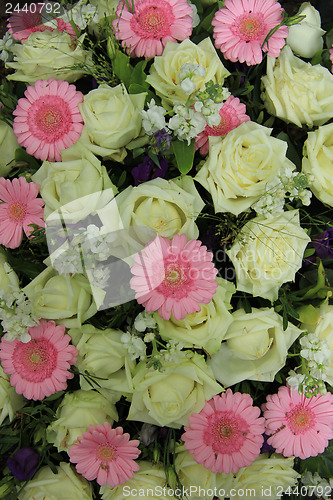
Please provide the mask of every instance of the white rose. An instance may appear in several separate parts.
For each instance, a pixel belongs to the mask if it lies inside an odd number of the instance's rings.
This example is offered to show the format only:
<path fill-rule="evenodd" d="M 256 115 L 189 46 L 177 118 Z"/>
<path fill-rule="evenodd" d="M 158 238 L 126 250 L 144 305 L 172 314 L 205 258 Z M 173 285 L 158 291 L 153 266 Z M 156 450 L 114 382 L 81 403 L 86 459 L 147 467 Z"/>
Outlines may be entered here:
<path fill-rule="evenodd" d="M 61 462 L 57 469 L 58 473 L 54 474 L 49 466 L 45 466 L 39 470 L 29 482 L 25 486 L 23 490 L 18 497 L 19 500 L 30 500 L 34 499 L 43 500 L 93 500 L 92 494 L 93 492 L 92 483 L 83 478 L 83 476 L 76 473 L 74 468 L 69 463 Z"/>
<path fill-rule="evenodd" d="M 207 82 L 211 80 L 215 83 L 223 84 L 225 78 L 230 75 L 229 71 L 225 68 L 219 58 L 209 37 L 196 44 L 187 39 L 180 43 L 168 41 L 161 56 L 155 56 L 153 65 L 147 78 L 147 82 L 153 87 L 162 100 L 162 104 L 166 109 L 170 109 L 177 103 L 186 103 L 188 96 L 180 85 L 179 73 L 183 65 L 187 63 L 197 64 L 204 67 L 206 71 L 204 75 L 194 74 L 192 80 L 195 84 L 195 90 L 203 90 Z"/>
<path fill-rule="evenodd" d="M 295 166 L 286 157 L 287 143 L 271 136 L 272 129 L 265 127 L 254 122 L 248 121 L 228 133 L 224 139 L 220 139 L 210 146 L 208 158 L 195 178 L 199 182 L 208 190 L 213 199 L 215 212 L 230 212 L 237 215 L 246 210 L 264 194 L 267 188 L 267 183 L 281 173 L 282 174 L 288 169 L 294 170 Z"/>
<path fill-rule="evenodd" d="M 234 475 L 231 486 L 232 492 L 232 498 L 236 500 L 244 500 L 244 496 L 242 492 L 247 491 L 251 491 L 251 495 L 254 494 L 253 498 L 257 500 L 273 500 L 280 499 L 283 493 L 289 488 L 293 489 L 297 484 L 297 480 L 300 476 L 294 468 L 294 457 L 290 457 L 286 458 L 279 454 L 273 453 L 270 457 L 268 453 L 264 453 L 259 455 L 257 459 L 248 467 L 243 467 Z"/>
<path fill-rule="evenodd" d="M 132 142 L 142 134 L 142 118 L 140 113 L 144 108 L 146 93 L 134 94 L 128 94 L 125 86 L 121 84 L 115 87 L 111 87 L 103 84 L 96 89 L 91 91 L 84 97 L 84 101 L 78 105 L 84 121 L 83 137 L 88 139 L 86 145 L 92 152 L 105 158 L 111 158 L 117 161 L 122 161 L 125 157 L 127 153 L 126 148 L 132 148 L 138 146 L 137 142 Z M 145 137 L 142 142 L 146 142 Z"/>
<path fill-rule="evenodd" d="M 57 447 L 58 451 L 67 451 L 69 447 L 75 443 L 78 436 L 82 436 L 83 432 L 88 431 L 89 425 L 98 425 L 108 421 L 112 427 L 114 420 L 118 420 L 118 415 L 114 404 L 96 391 L 91 390 L 87 391 L 83 390 L 78 390 L 71 393 L 67 393 L 63 399 L 57 410 L 55 419 L 47 429 L 46 433 L 48 442 L 53 444 Z"/>
<path fill-rule="evenodd" d="M 54 212 L 60 209 L 63 217 L 65 211 L 67 215 L 70 214 L 71 222 L 82 219 L 93 213 L 99 208 L 111 200 L 118 191 L 111 181 L 104 166 L 102 166 L 100 161 L 88 149 L 82 148 L 80 158 L 76 158 L 72 159 L 71 153 L 63 154 L 63 158 L 61 162 L 44 162 L 40 168 L 32 177 L 34 181 L 40 185 L 40 193 L 45 203 L 44 214 L 46 218 Z M 55 213 L 51 218 L 54 221 Z"/>
<path fill-rule="evenodd" d="M 101 377 L 101 379 L 97 379 L 99 386 L 98 390 L 105 395 L 113 398 L 113 402 L 118 401 L 123 393 L 131 393 L 133 390 L 131 374 L 135 365 L 134 361 L 131 361 L 121 339 L 123 332 L 111 329 L 99 330 L 91 325 L 86 324 L 79 329 L 71 329 L 69 332 L 72 338 L 73 344 L 77 347 L 79 354 L 77 365 L 82 374 L 86 370 L 93 376 Z M 80 385 L 82 389 L 89 390 L 91 387 L 84 377 L 80 376 Z"/>
<path fill-rule="evenodd" d="M 221 278 L 217 278 L 218 286 L 212 300 L 207 304 L 201 304 L 201 310 L 192 314 L 187 314 L 185 319 L 177 321 L 171 316 L 170 320 L 165 320 L 155 313 L 154 318 L 158 324 L 160 336 L 165 340 L 173 339 L 183 343 L 185 347 L 195 347 L 203 349 L 211 355 L 215 353 L 219 348 L 227 330 L 232 320 L 232 316 L 228 310 L 231 309 L 230 300 L 235 288 L 232 283 Z"/>
<path fill-rule="evenodd" d="M 272 382 L 276 374 L 285 364 L 288 350 L 301 333 L 300 329 L 290 323 L 284 332 L 282 317 L 272 309 L 266 308 L 258 309 L 252 308 L 252 313 L 246 313 L 242 308 L 232 313 L 232 321 L 225 335 L 226 342 L 222 343 L 220 349 L 208 362 L 217 380 L 227 387 L 235 384 L 244 380 L 254 380 Z"/>
<path fill-rule="evenodd" d="M 175 452 L 175 468 L 179 478 L 180 482 L 185 489 L 191 489 L 196 492 L 191 494 L 191 500 L 197 500 L 201 498 L 203 500 L 212 500 L 214 496 L 214 489 L 216 486 L 216 478 L 217 474 L 214 473 L 209 469 L 200 464 L 195 461 L 193 455 L 188 452 L 184 445 L 177 445 Z M 206 492 L 211 492 L 211 494 L 206 494 Z"/>
<path fill-rule="evenodd" d="M 302 169 L 304 173 L 308 174 L 309 184 L 311 189 L 316 197 L 321 201 L 329 206 L 333 206 L 333 181 L 332 172 L 333 138 L 333 123 L 319 127 L 316 131 L 308 133 L 308 137 L 304 144 L 303 152 Z"/>
<path fill-rule="evenodd" d="M 306 63 L 301 59 L 293 55 L 291 48 L 286 45 L 281 51 L 278 58 L 267 57 L 267 75 L 262 77 L 262 85 L 263 91 L 261 97 L 268 112 L 273 115 L 287 122 L 293 123 L 300 127 L 304 124 L 311 128 L 315 125 L 322 125 L 332 118 L 333 112 L 333 75 L 329 70 L 319 64 L 313 66 L 310 62 Z"/>
<path fill-rule="evenodd" d="M 237 281 L 237 290 L 251 293 L 255 296 L 266 298 L 274 302 L 278 297 L 278 290 L 283 283 L 293 281 L 297 271 L 302 265 L 304 251 L 310 239 L 299 223 L 299 210 L 291 210 L 269 220 L 259 215 L 244 225 L 231 249 L 227 252 L 235 268 Z"/>
<path fill-rule="evenodd" d="M 329 384 L 329 385 L 333 386 L 333 325 L 333 305 L 329 305 L 328 303 L 324 303 L 321 307 L 314 310 L 317 314 L 316 321 L 310 324 L 308 323 L 302 323 L 301 328 L 305 330 L 318 336 L 319 340 L 324 340 L 327 342 L 331 355 L 331 360 L 330 364 L 325 371 L 325 379 Z"/>
<path fill-rule="evenodd" d="M 185 357 L 178 363 L 164 362 L 162 372 L 153 368 L 147 369 L 145 362 L 140 362 L 136 367 L 133 379 L 134 393 L 127 420 L 136 420 L 157 425 L 178 428 L 188 423 L 189 416 L 200 411 L 204 406 L 207 400 L 211 399 L 213 395 L 220 393 L 223 389 L 215 380 L 211 370 L 207 365 L 203 357 L 196 353 L 190 358 Z"/>
<path fill-rule="evenodd" d="M 5 374 L 3 370 L 0 364 L 0 426 L 8 415 L 10 421 L 12 421 L 15 415 L 16 411 L 23 407 L 26 401 L 22 395 L 17 394 L 14 387 L 12 387 L 9 381 L 9 375 Z"/>
<path fill-rule="evenodd" d="M 323 40 L 322 36 L 326 33 L 321 28 L 321 22 L 320 13 L 308 2 L 303 2 L 300 7 L 296 15 L 304 16 L 306 17 L 297 24 L 289 26 L 289 33 L 286 42 L 291 48 L 296 55 L 306 58 L 312 58 L 315 54 L 315 53 L 323 48 Z"/>
<path fill-rule="evenodd" d="M 136 187 L 128 187 L 115 198 L 121 218 L 122 227 L 127 228 L 132 227 L 138 240 L 144 244 L 151 240 L 156 233 L 160 236 L 171 238 L 178 233 L 185 233 L 189 239 L 197 238 L 199 233 L 195 220 L 202 210 L 204 203 L 196 189 L 193 179 L 187 175 L 182 177 L 170 180 L 159 178 L 146 182 Z M 114 205 L 110 204 L 98 213 L 103 223 L 111 232 L 115 230 L 113 218 L 109 218 Z M 148 231 L 141 230 L 148 227 Z"/>
<path fill-rule="evenodd" d="M 138 496 L 147 500 L 156 500 L 157 498 L 163 500 L 169 499 L 174 500 L 175 496 L 163 495 L 163 489 L 166 485 L 166 478 L 164 470 L 162 466 L 142 460 L 138 460 L 137 462 L 140 467 L 140 471 L 134 472 L 134 477 L 130 479 L 124 484 L 112 488 L 106 484 L 100 488 L 100 493 L 102 496 L 102 500 L 137 500 Z"/>
<path fill-rule="evenodd" d="M 29 38 L 22 44 L 16 43 L 13 48 L 14 58 L 14 62 L 7 63 L 6 66 L 17 70 L 15 73 L 7 76 L 8 80 L 13 80 L 26 82 L 32 85 L 38 80 L 46 80 L 52 78 L 59 80 L 65 80 L 71 83 L 77 80 L 87 73 L 86 67 L 91 65 L 91 57 L 90 53 L 82 49 L 83 40 L 85 35 L 82 35 L 74 45 L 71 36 L 64 32 L 61 33 L 56 30 L 52 31 L 47 30 L 42 32 L 37 32 L 30 34 Z M 80 69 L 73 68 L 81 65 Z"/>
<path fill-rule="evenodd" d="M 12 167 L 10 164 L 14 159 L 15 155 L 15 151 L 19 148 L 16 137 L 11 126 L 4 121 L 0 119 L 0 177 L 5 177 L 10 171 Z"/>

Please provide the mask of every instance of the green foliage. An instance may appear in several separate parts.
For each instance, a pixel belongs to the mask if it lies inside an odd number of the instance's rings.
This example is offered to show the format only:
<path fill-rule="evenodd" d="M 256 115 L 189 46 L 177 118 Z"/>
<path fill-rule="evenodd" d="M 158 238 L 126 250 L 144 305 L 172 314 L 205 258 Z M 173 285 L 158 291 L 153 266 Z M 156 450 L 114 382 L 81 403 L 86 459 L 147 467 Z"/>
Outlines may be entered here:
<path fill-rule="evenodd" d="M 171 147 L 174 153 L 179 171 L 184 175 L 188 173 L 191 169 L 193 165 L 194 156 L 195 152 L 195 142 L 196 141 L 192 140 L 189 146 L 187 142 L 178 140 L 172 140 Z"/>

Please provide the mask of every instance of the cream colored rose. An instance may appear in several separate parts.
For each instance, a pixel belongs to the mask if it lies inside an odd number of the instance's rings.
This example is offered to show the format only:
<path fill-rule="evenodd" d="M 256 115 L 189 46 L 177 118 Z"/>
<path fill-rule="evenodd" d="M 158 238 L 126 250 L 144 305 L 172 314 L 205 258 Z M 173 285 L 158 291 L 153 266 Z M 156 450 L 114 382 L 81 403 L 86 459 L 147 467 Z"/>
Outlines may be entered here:
<path fill-rule="evenodd" d="M 310 62 L 306 63 L 301 59 L 293 55 L 291 48 L 286 45 L 281 51 L 278 58 L 267 57 L 267 75 L 262 77 L 262 92 L 261 97 L 267 110 L 271 115 L 276 116 L 287 122 L 293 123 L 300 127 L 304 124 L 311 128 L 315 125 L 322 125 L 332 118 L 333 112 L 333 75 L 329 70 L 319 64 L 313 66 Z"/>
<path fill-rule="evenodd" d="M 4 121 L 0 119 L 0 177 L 5 177 L 10 171 L 12 167 L 10 164 L 14 159 L 15 155 L 15 151 L 19 148 L 16 137 L 11 126 Z"/>
<path fill-rule="evenodd" d="M 125 86 L 121 84 L 115 87 L 111 87 L 103 84 L 96 89 L 91 91 L 84 97 L 84 101 L 78 105 L 84 121 L 83 137 L 89 138 L 86 145 L 92 152 L 104 158 L 111 158 L 117 161 L 122 161 L 127 154 L 126 148 L 131 149 L 139 144 L 132 142 L 142 134 L 142 118 L 140 113 L 144 108 L 146 93 L 134 94 L 128 94 Z M 146 138 L 142 140 L 146 143 Z"/>
<path fill-rule="evenodd" d="M 189 239 L 197 238 L 199 233 L 195 220 L 202 210 L 204 203 L 196 189 L 193 179 L 187 175 L 171 180 L 159 178 L 146 182 L 136 187 L 129 187 L 115 197 L 123 228 L 133 227 L 133 234 L 140 242 L 144 244 L 151 240 L 156 233 L 160 236 L 171 238 L 176 234 L 183 233 L 187 235 Z M 109 218 L 115 205 L 111 203 L 98 213 L 103 223 L 110 231 L 114 231 L 114 217 Z M 142 227 L 151 228 L 152 231 L 142 231 Z"/>
<path fill-rule="evenodd" d="M 191 500 L 203 499 L 208 500 L 212 500 L 214 496 L 214 488 L 216 488 L 216 478 L 217 474 L 213 473 L 209 469 L 198 463 L 194 460 L 193 455 L 188 452 L 184 445 L 177 445 L 175 452 L 175 468 L 179 478 L 180 482 L 185 489 L 190 489 L 191 486 L 196 488 L 196 491 L 202 494 L 191 494 Z M 211 492 L 211 494 L 206 494 L 206 492 Z"/>
<path fill-rule="evenodd" d="M 138 498 L 142 498 L 146 500 L 156 500 L 157 498 L 163 500 L 169 499 L 174 500 L 174 495 L 163 494 L 163 488 L 166 487 L 166 494 L 168 489 L 166 485 L 166 478 L 164 470 L 162 466 L 142 460 L 138 460 L 137 462 L 140 467 L 140 471 L 134 472 L 134 477 L 130 479 L 123 484 L 112 488 L 106 484 L 100 488 L 100 493 L 102 496 L 102 500 L 137 500 Z"/>
<path fill-rule="evenodd" d="M 78 329 L 71 329 L 69 332 L 72 338 L 73 344 L 77 347 L 79 354 L 77 365 L 82 374 L 86 370 L 93 376 L 101 377 L 103 379 L 97 381 L 100 387 L 98 390 L 105 395 L 112 398 L 114 402 L 118 401 L 123 393 L 125 394 L 133 392 L 132 378 L 131 374 L 136 363 L 130 359 L 121 339 L 123 332 L 111 329 L 99 330 L 91 325 L 84 325 Z M 80 377 L 80 384 L 81 388 L 87 390 L 91 387 L 84 377 Z"/>
<path fill-rule="evenodd" d="M 315 321 L 312 323 L 302 323 L 301 326 L 302 329 L 312 333 L 316 334 L 320 340 L 324 340 L 327 342 L 329 349 L 331 353 L 331 362 L 325 371 L 325 379 L 329 384 L 329 385 L 333 386 L 333 305 L 329 305 L 328 303 L 324 303 L 321 307 L 314 310 L 315 314 Z"/>
<path fill-rule="evenodd" d="M 207 365 L 203 357 L 194 352 L 192 358 L 184 357 L 178 363 L 163 363 L 163 371 L 158 371 L 153 368 L 147 369 L 145 362 L 140 362 L 135 369 L 133 380 L 134 392 L 132 401 L 127 420 L 135 420 L 174 428 L 178 428 L 188 423 L 188 419 L 191 414 L 199 412 L 213 395 L 220 393 L 223 389 L 215 380 L 211 370 Z"/>
<path fill-rule="evenodd" d="M 80 327 L 82 323 L 94 315 L 97 311 L 96 306 L 92 299 L 91 290 L 88 280 L 84 276 L 79 274 L 71 275 L 59 275 L 52 267 L 48 267 L 26 286 L 23 290 L 33 303 L 33 312 L 37 317 L 55 321 L 59 324 L 63 324 L 67 327 Z"/>
<path fill-rule="evenodd" d="M 83 478 L 83 476 L 76 473 L 74 467 L 67 463 L 61 462 L 57 469 L 58 473 L 54 474 L 49 466 L 45 466 L 36 473 L 32 480 L 27 483 L 18 497 L 19 500 L 30 500 L 34 499 L 43 500 L 93 500 L 93 495 L 92 483 Z"/>
<path fill-rule="evenodd" d="M 26 401 L 22 395 L 17 394 L 14 387 L 12 387 L 9 381 L 10 376 L 4 373 L 2 366 L 0 364 L 0 426 L 8 415 L 10 421 L 12 421 L 15 415 L 16 411 L 23 407 Z"/>
<path fill-rule="evenodd" d="M 303 2 L 300 7 L 296 15 L 305 16 L 299 23 L 289 26 L 289 33 L 286 42 L 291 48 L 296 55 L 306 58 L 312 58 L 315 54 L 315 53 L 323 48 L 323 36 L 326 32 L 321 29 L 321 22 L 320 13 L 308 2 Z"/>
<path fill-rule="evenodd" d="M 319 127 L 315 132 L 309 132 L 307 139 L 304 144 L 302 166 L 302 171 L 308 175 L 309 183 L 311 189 L 316 197 L 321 201 L 329 206 L 333 206 L 333 164 L 332 160 L 333 156 L 333 123 Z"/>
<path fill-rule="evenodd" d="M 292 210 L 273 218 L 267 219 L 262 216 L 258 216 L 246 223 L 238 235 L 235 242 L 227 253 L 232 261 L 235 268 L 237 281 L 237 290 L 244 291 L 273 301 L 278 298 L 278 290 L 283 283 L 293 281 L 297 271 L 302 265 L 303 254 L 310 239 L 304 229 L 300 226 L 298 210 Z"/>
<path fill-rule="evenodd" d="M 246 210 L 264 194 L 266 190 L 267 183 L 288 168 L 293 170 L 295 167 L 291 161 L 286 158 L 287 143 L 271 136 L 272 130 L 249 120 L 227 134 L 225 138 L 221 139 L 210 146 L 208 158 L 195 178 L 199 182 L 208 190 L 213 199 L 215 212 L 230 212 L 237 215 Z"/>
<path fill-rule="evenodd" d="M 250 466 L 241 468 L 233 477 L 232 483 L 230 487 L 231 498 L 238 500 L 244 500 L 244 491 L 251 492 L 251 498 L 255 498 L 255 500 L 264 500 L 269 499 L 273 500 L 280 499 L 283 492 L 297 485 L 297 481 L 300 476 L 294 468 L 294 457 L 290 457 L 286 458 L 279 454 L 273 453 L 270 457 L 268 453 L 262 453 Z"/>
<path fill-rule="evenodd" d="M 118 420 L 118 416 L 115 405 L 98 392 L 91 390 L 87 391 L 83 390 L 78 390 L 71 393 L 66 393 L 60 405 L 57 410 L 55 419 L 46 431 L 47 441 L 54 444 L 59 451 L 67 451 L 69 447 L 75 443 L 78 436 L 82 436 L 83 432 L 88 431 L 89 426 L 101 424 L 108 421 L 112 427 L 114 420 Z"/>
<path fill-rule="evenodd" d="M 63 162 L 49 162 L 45 161 L 40 168 L 32 177 L 34 181 L 41 185 L 40 192 L 45 204 L 44 214 L 46 218 L 55 211 L 61 209 L 62 215 L 71 213 L 72 222 L 77 219 L 83 219 L 111 200 L 118 191 L 108 176 L 106 169 L 96 157 L 88 149 L 82 149 L 80 158 L 71 159 L 68 153 L 63 155 Z"/>
<path fill-rule="evenodd" d="M 185 347 L 193 347 L 202 348 L 211 355 L 215 353 L 219 348 L 227 330 L 232 320 L 232 316 L 228 310 L 231 309 L 230 300 L 236 288 L 232 283 L 221 278 L 217 278 L 218 286 L 212 300 L 207 304 L 201 305 L 201 311 L 191 314 L 187 314 L 186 319 L 177 321 L 171 316 L 170 320 L 165 320 L 155 313 L 154 318 L 158 325 L 160 336 L 166 340 L 173 339 L 183 343 Z"/>
<path fill-rule="evenodd" d="M 162 104 L 167 110 L 175 105 L 176 101 L 186 103 L 188 95 L 184 93 L 180 85 L 179 74 L 181 68 L 185 63 L 198 64 L 204 67 L 206 71 L 205 76 L 194 75 L 192 80 L 196 85 L 196 90 L 203 90 L 207 82 L 211 80 L 215 83 L 223 84 L 225 78 L 230 75 L 229 71 L 225 68 L 219 58 L 209 37 L 196 44 L 187 39 L 180 43 L 168 41 L 161 56 L 155 56 L 153 65 L 147 78 L 147 82 L 153 87 L 162 100 Z"/>
<path fill-rule="evenodd" d="M 232 313 L 232 321 L 225 335 L 226 342 L 222 343 L 220 350 L 209 359 L 207 363 L 212 368 L 215 378 L 225 386 L 230 386 L 245 380 L 254 380 L 272 382 L 276 374 L 285 365 L 288 350 L 302 332 L 299 328 L 290 323 L 284 332 L 282 317 L 272 309 L 267 308 L 257 309 L 252 307 L 252 312 L 247 314 L 242 308 Z"/>
<path fill-rule="evenodd" d="M 19 280 L 17 275 L 8 263 L 3 249 L 0 247 L 0 298 L 3 293 L 12 293 L 12 287 L 19 288 Z"/>
<path fill-rule="evenodd" d="M 6 77 L 10 80 L 22 81 L 32 85 L 38 80 L 46 80 L 52 78 L 56 80 L 64 80 L 70 83 L 74 82 L 83 76 L 88 73 L 87 67 L 92 65 L 90 53 L 82 48 L 83 41 L 85 35 L 82 35 L 74 45 L 72 39 L 66 32 L 51 31 L 47 30 L 45 31 L 32 33 L 26 41 L 22 44 L 16 43 L 13 47 L 14 61 L 5 65 L 18 71 Z"/>

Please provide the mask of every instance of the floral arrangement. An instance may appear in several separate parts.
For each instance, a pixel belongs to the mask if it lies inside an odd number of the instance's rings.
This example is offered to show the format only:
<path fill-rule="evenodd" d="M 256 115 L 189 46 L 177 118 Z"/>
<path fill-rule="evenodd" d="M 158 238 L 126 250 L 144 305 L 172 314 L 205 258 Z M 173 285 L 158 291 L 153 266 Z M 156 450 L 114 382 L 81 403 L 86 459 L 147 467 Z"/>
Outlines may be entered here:
<path fill-rule="evenodd" d="M 0 87 L 0 363 L 0 497 L 9 500 L 47 499 L 120 500 L 126 498 L 233 499 L 330 498 L 333 485 L 333 227 L 332 218 L 333 196 L 333 23 L 323 23 L 313 4 L 304 1 L 297 13 L 287 12 L 277 0 L 81 0 L 6 6 L 8 17 L 7 31 L 0 43 L 3 78 Z"/>

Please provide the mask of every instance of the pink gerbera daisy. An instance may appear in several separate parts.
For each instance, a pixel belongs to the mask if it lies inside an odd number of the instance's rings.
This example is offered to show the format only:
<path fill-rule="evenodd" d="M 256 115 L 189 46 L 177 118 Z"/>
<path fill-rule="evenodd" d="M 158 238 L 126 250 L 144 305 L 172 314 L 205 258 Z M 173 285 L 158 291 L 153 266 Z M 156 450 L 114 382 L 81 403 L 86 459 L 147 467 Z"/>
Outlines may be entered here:
<path fill-rule="evenodd" d="M 210 302 L 217 288 L 216 275 L 218 271 L 212 262 L 212 253 L 207 251 L 207 247 L 202 245 L 199 240 L 192 240 L 188 242 L 185 234 L 176 234 L 171 241 L 167 238 L 157 237 L 146 246 L 144 250 L 134 257 L 135 263 L 130 271 L 135 275 L 130 282 L 132 289 L 136 291 L 136 300 L 150 312 L 158 310 L 159 315 L 166 320 L 170 319 L 172 313 L 176 320 L 184 319 L 187 313 L 191 314 L 201 310 L 200 304 L 206 304 Z"/>
<path fill-rule="evenodd" d="M 330 60 L 333 64 L 333 46 L 330 50 L 329 48 Z M 332 64 L 331 71 L 333 74 L 333 66 Z"/>
<path fill-rule="evenodd" d="M 132 57 L 149 57 L 160 56 L 162 53 L 167 41 L 182 41 L 190 36 L 192 32 L 193 22 L 191 15 L 193 10 L 186 0 L 124 0 L 119 3 L 116 13 L 116 18 L 113 22 L 113 26 L 116 39 L 122 40 L 122 46 L 125 47 Z"/>
<path fill-rule="evenodd" d="M 260 409 L 253 406 L 253 401 L 249 394 L 234 393 L 228 388 L 226 392 L 208 401 L 200 412 L 189 417 L 189 427 L 184 427 L 185 432 L 182 436 L 186 448 L 193 455 L 196 462 L 216 473 L 237 473 L 240 468 L 248 466 L 259 456 L 261 447 L 264 439 L 263 435 L 265 427 L 264 419 L 260 416 Z"/>
<path fill-rule="evenodd" d="M 251 119 L 246 113 L 246 105 L 240 102 L 239 98 L 230 95 L 229 97 L 222 106 L 219 111 L 221 119 L 220 123 L 216 126 L 211 127 L 207 125 L 204 131 L 201 132 L 197 137 L 195 141 L 195 148 L 200 149 L 200 153 L 204 156 L 208 154 L 209 150 L 209 136 L 224 136 L 244 122 L 245 122 Z"/>
<path fill-rule="evenodd" d="M 83 127 L 83 120 L 77 104 L 83 101 L 83 94 L 75 89 L 75 85 L 69 85 L 66 81 L 50 79 L 51 80 L 37 80 L 34 87 L 29 85 L 25 93 L 26 98 L 18 99 L 18 104 L 13 113 L 16 117 L 14 120 L 13 129 L 20 145 L 24 146 L 29 154 L 44 160 L 61 162 L 61 150 L 69 147 L 79 140 Z"/>
<path fill-rule="evenodd" d="M 285 26 L 281 26 L 271 36 L 262 49 L 265 39 L 271 30 L 280 24 L 282 20 L 282 6 L 275 0 L 225 0 L 225 6 L 217 11 L 212 22 L 214 29 L 215 46 L 220 49 L 225 58 L 234 62 L 239 61 L 251 65 L 259 64 L 262 60 L 262 50 L 272 57 L 278 57 L 281 49 L 285 44 L 285 39 L 288 35 L 288 28 Z"/>
<path fill-rule="evenodd" d="M 26 399 L 40 400 L 62 390 L 65 390 L 67 386 L 67 379 L 72 378 L 74 375 L 68 371 L 71 365 L 75 363 L 78 352 L 76 348 L 69 344 L 71 337 L 65 334 L 65 325 L 56 326 L 54 321 L 48 321 L 41 319 L 38 325 L 33 327 L 29 328 L 28 332 L 31 337 L 31 341 L 24 343 L 16 339 L 13 341 L 6 341 L 2 337 L 0 347 L 0 357 L 3 369 L 5 373 L 10 375 L 10 385 L 15 386 L 17 394 L 23 394 Z"/>
<path fill-rule="evenodd" d="M 28 225 L 34 224 L 41 227 L 46 227 L 43 219 L 44 213 L 43 207 L 44 203 L 41 198 L 36 198 L 39 192 L 39 185 L 33 182 L 28 183 L 24 177 L 20 177 L 12 180 L 0 178 L 0 244 L 12 249 L 17 248 L 21 243 L 24 231 L 28 238 L 34 227 Z"/>
<path fill-rule="evenodd" d="M 106 422 L 96 426 L 91 425 L 88 432 L 84 432 L 82 437 L 78 437 L 78 442 L 70 447 L 68 452 L 71 463 L 77 463 L 76 468 L 77 472 L 83 475 L 86 479 L 91 480 L 96 479 L 98 484 L 102 486 L 106 484 L 113 488 L 133 477 L 135 472 L 140 469 L 139 465 L 134 461 L 141 452 L 138 448 L 139 440 L 130 440 L 130 435 L 127 433 L 123 434 L 123 428 L 119 427 L 112 429 L 110 423 Z"/>
<path fill-rule="evenodd" d="M 23 11 L 16 12 L 7 20 L 9 21 L 7 25 L 9 34 L 13 34 L 13 38 L 16 40 L 21 40 L 23 43 L 27 40 L 31 33 L 37 32 L 41 32 L 47 30 L 53 31 L 53 28 L 43 25 L 42 17 L 39 12 L 33 13 L 28 10 L 27 12 Z"/>
<path fill-rule="evenodd" d="M 266 434 L 272 436 L 266 441 L 275 448 L 277 453 L 281 453 L 286 457 L 295 456 L 303 459 L 323 453 L 328 444 L 328 440 L 333 439 L 333 395 L 328 392 L 324 395 L 319 395 L 308 398 L 303 394 L 299 394 L 297 390 L 291 390 L 289 386 L 281 386 L 276 394 L 267 396 L 267 402 L 261 406 L 262 408 L 266 422 Z"/>

